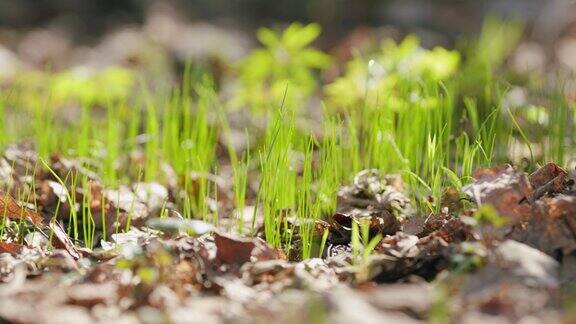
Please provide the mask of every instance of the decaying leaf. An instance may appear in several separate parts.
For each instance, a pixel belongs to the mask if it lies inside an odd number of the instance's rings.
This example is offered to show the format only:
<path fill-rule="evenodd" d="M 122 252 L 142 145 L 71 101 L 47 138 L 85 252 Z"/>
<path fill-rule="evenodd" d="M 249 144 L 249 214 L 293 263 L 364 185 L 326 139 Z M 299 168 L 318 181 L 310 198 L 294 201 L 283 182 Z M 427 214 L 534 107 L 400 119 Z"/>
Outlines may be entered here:
<path fill-rule="evenodd" d="M 333 232 L 338 232 L 343 239 L 341 243 L 345 241 L 349 241 L 349 234 L 353 221 L 368 220 L 370 225 L 370 232 L 374 235 L 378 233 L 385 235 L 392 235 L 401 229 L 401 220 L 413 215 L 413 210 L 409 200 L 402 192 L 403 188 L 402 179 L 398 176 L 390 176 L 381 174 L 378 170 L 364 170 L 355 177 L 352 185 L 342 187 L 338 193 L 338 202 L 337 211 L 332 218 L 332 224 L 335 226 Z"/>
<path fill-rule="evenodd" d="M 509 236 L 511 238 L 529 245 L 550 255 L 558 257 L 562 255 L 568 255 L 576 250 L 576 196 L 560 195 L 555 197 L 540 199 L 532 205 L 532 212 L 524 218 L 522 222 L 513 227 Z"/>
<path fill-rule="evenodd" d="M 492 204 L 499 214 L 508 218 L 513 221 L 518 220 L 531 213 L 531 208 L 529 204 L 523 202 L 534 192 L 527 176 L 523 173 L 517 171 L 509 165 L 503 165 L 491 168 L 477 170 L 474 174 L 475 181 L 468 185 L 462 188 L 463 192 L 475 200 L 478 205 L 488 204 Z"/>
<path fill-rule="evenodd" d="M 12 255 L 17 255 L 24 249 L 24 245 L 16 243 L 10 242 L 0 242 L 0 253 L 9 253 Z"/>
<path fill-rule="evenodd" d="M 534 188 L 538 188 L 545 185 L 559 176 L 566 176 L 567 172 L 561 168 L 561 167 L 554 163 L 551 162 L 540 168 L 534 172 L 529 176 L 529 181 Z"/>
<path fill-rule="evenodd" d="M 375 281 L 380 282 L 391 282 L 405 277 L 411 275 L 416 275 L 428 279 L 434 278 L 439 271 L 443 270 L 446 266 L 446 257 L 445 253 L 450 245 L 439 236 L 435 235 L 430 235 L 420 239 L 417 236 L 398 233 L 382 240 L 376 249 L 378 253 L 371 257 L 370 264 L 372 275 Z"/>
<path fill-rule="evenodd" d="M 30 210 L 18 204 L 16 200 L 7 194 L 3 193 L 0 193 L 0 215 L 5 216 L 12 220 L 17 220 L 24 219 L 32 223 L 37 226 L 43 226 L 43 220 L 42 216 L 38 213 Z"/>
<path fill-rule="evenodd" d="M 410 201 L 403 193 L 403 186 L 401 178 L 398 176 L 384 175 L 377 170 L 371 169 L 360 172 L 355 178 L 352 185 L 342 187 L 338 193 L 338 211 L 345 213 L 354 210 L 358 212 L 378 215 L 385 213 L 401 218 L 412 215 L 413 211 Z"/>
<path fill-rule="evenodd" d="M 215 233 L 215 242 L 217 249 L 216 258 L 225 263 L 241 265 L 246 262 L 253 261 L 259 261 L 286 258 L 279 251 L 272 248 L 265 242 L 259 238 L 251 239 L 238 238 L 231 235 L 218 232 Z"/>
<path fill-rule="evenodd" d="M 70 238 L 66 233 L 56 221 L 51 221 L 49 227 L 54 235 L 53 238 L 53 245 L 57 248 L 63 249 L 67 251 L 74 259 L 79 259 L 81 256 L 78 250 Z"/>

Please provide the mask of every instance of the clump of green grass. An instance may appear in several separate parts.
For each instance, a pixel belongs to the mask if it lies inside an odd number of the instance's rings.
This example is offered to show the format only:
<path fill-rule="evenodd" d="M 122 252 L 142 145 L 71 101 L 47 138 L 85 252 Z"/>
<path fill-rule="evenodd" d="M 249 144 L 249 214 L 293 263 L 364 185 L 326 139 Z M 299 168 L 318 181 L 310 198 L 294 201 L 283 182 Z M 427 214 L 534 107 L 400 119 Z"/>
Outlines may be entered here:
<path fill-rule="evenodd" d="M 342 121 L 338 118 L 328 117 L 324 120 L 323 131 L 323 138 L 321 142 L 319 156 L 319 163 L 316 174 L 317 190 L 317 196 L 316 203 L 319 209 L 319 213 L 323 216 L 328 216 L 333 214 L 336 210 L 336 193 L 339 187 L 346 179 L 346 174 L 344 168 L 344 161 L 345 157 L 341 134 L 342 128 Z"/>
<path fill-rule="evenodd" d="M 236 210 L 236 217 L 238 221 L 237 227 L 241 233 L 245 226 L 244 221 L 244 211 L 246 198 L 246 194 L 248 182 L 248 173 L 251 160 L 249 150 L 244 155 L 243 159 L 238 163 L 233 164 L 233 182 L 234 198 Z"/>
<path fill-rule="evenodd" d="M 295 125 L 294 112 L 284 107 L 274 113 L 269 127 L 266 132 L 264 149 L 260 151 L 261 176 L 257 201 L 261 202 L 264 215 L 264 225 L 266 240 L 276 247 L 281 247 L 284 241 L 283 234 L 287 228 L 286 213 L 294 206 L 296 189 L 296 171 L 292 165 L 291 156 L 295 131 Z"/>

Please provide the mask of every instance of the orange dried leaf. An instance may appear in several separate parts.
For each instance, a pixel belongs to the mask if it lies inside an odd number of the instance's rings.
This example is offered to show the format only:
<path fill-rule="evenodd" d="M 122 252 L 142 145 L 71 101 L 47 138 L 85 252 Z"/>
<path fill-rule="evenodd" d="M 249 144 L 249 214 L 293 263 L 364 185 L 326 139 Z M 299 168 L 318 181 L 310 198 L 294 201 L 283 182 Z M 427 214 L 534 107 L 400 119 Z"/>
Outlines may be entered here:
<path fill-rule="evenodd" d="M 7 194 L 2 194 L 0 197 L 0 217 L 7 217 L 13 220 L 19 220 L 23 218 L 29 221 L 38 226 L 43 225 L 43 220 L 42 216 L 38 213 L 34 211 L 28 209 L 18 204 L 16 200 Z"/>
<path fill-rule="evenodd" d="M 16 255 L 20 253 L 24 247 L 24 245 L 16 243 L 10 242 L 0 242 L 0 253 L 9 253 L 13 255 Z"/>

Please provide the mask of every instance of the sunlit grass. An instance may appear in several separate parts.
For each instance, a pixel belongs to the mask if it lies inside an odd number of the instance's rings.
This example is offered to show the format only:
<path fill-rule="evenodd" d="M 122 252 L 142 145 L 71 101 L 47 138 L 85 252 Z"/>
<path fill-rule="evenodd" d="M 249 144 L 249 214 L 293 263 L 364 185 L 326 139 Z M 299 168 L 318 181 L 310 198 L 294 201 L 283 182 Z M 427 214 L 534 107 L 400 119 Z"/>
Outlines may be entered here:
<path fill-rule="evenodd" d="M 320 90 L 312 70 L 325 69 L 327 56 L 307 46 L 318 36 L 319 28 L 298 26 L 280 35 L 263 29 L 258 37 L 268 48 L 250 56 L 237 71 L 241 93 L 231 99 L 221 95 L 219 87 L 211 76 L 187 65 L 182 74 L 182 83 L 155 89 L 144 81 L 131 83 L 131 94 L 96 91 L 85 85 L 97 87 L 103 82 L 87 82 L 67 97 L 62 89 L 67 74 L 56 75 L 45 87 L 22 93 L 22 84 L 15 90 L 5 89 L 0 94 L 0 146 L 27 140 L 33 141 L 44 168 L 63 186 L 86 193 L 80 201 L 75 194 L 68 194 L 67 203 L 73 207 L 67 220 L 69 235 L 89 247 L 96 246 L 97 231 L 91 205 L 90 179 L 82 174 L 71 173 L 61 177 L 48 168 L 50 156 L 56 154 L 77 159 L 84 168 L 95 172 L 104 187 L 113 189 L 142 181 L 167 184 L 166 166 L 174 170 L 176 185 L 172 204 L 184 217 L 203 219 L 217 224 L 222 217 L 234 218 L 239 234 L 256 235 L 256 216 L 262 213 L 265 239 L 274 246 L 289 249 L 298 234 L 302 259 L 322 254 L 328 234 L 314 232 L 314 221 L 330 217 L 337 208 L 337 188 L 348 183 L 358 171 L 368 168 L 402 175 L 420 213 L 439 212 L 441 192 L 448 186 L 459 188 L 471 180 L 472 174 L 477 167 L 519 160 L 510 150 L 511 143 L 520 143 L 528 149 L 529 168 L 550 160 L 566 165 L 574 151 L 574 103 L 567 100 L 560 89 L 547 95 L 543 89 L 543 107 L 507 107 L 505 103 L 510 86 L 498 71 L 520 35 L 521 29 L 516 23 L 503 23 L 490 20 L 478 40 L 466 45 L 462 53 L 439 48 L 425 51 L 414 36 L 398 43 L 383 41 L 382 49 L 363 57 L 355 57 L 341 77 Z M 258 138 L 239 153 L 234 148 L 228 108 L 242 103 L 242 113 L 265 125 L 242 126 L 241 133 Z M 230 215 L 212 208 L 207 200 L 222 201 L 214 176 L 228 167 L 233 196 Z M 309 96 L 322 96 L 322 121 L 316 129 L 303 128 L 297 121 L 308 116 Z M 267 58 L 257 68 L 264 69 L 278 59 L 271 49 L 290 47 L 291 60 L 257 76 L 247 62 L 257 62 L 259 55 Z M 362 224 L 355 224 L 353 244 L 358 260 L 376 244 L 368 237 Z M 245 232 L 245 208 L 254 206 L 251 232 Z M 106 210 L 102 208 L 102 237 L 107 238 Z M 131 224 L 131 210 L 124 227 L 116 226 L 114 232 L 128 231 Z M 299 60 L 308 56 L 315 58 L 308 65 L 298 66 Z M 29 123 L 17 128 L 11 121 L 27 119 Z M 117 76 L 121 85 L 128 86 L 123 72 Z M 295 45 L 293 38 L 301 34 L 307 39 Z M 249 187 L 256 182 L 258 188 L 255 198 Z M 228 154 L 218 154 L 221 143 Z M 545 129 L 539 133 L 530 133 L 536 127 Z M 160 215 L 168 215 L 164 205 Z M 485 49 L 488 43 L 494 50 Z"/>

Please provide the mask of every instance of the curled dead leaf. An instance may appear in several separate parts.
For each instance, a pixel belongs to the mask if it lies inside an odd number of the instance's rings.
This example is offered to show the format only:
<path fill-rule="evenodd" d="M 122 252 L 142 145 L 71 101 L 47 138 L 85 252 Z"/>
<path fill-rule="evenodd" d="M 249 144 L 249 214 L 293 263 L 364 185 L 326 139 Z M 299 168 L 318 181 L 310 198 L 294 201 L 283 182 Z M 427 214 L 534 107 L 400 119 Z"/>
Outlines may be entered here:
<path fill-rule="evenodd" d="M 76 247 L 70 238 L 56 221 L 52 221 L 49 225 L 50 230 L 54 233 L 53 241 L 53 245 L 57 248 L 63 249 L 67 251 L 75 260 L 79 259 L 81 255 Z"/>
<path fill-rule="evenodd" d="M 535 191 L 528 197 L 528 201 L 531 203 L 547 194 L 562 193 L 566 187 L 567 181 L 566 182 L 567 172 L 565 171 L 555 163 L 548 163 L 530 175 L 529 180 Z"/>
<path fill-rule="evenodd" d="M 0 253 L 9 253 L 14 256 L 19 254 L 24 248 L 24 245 L 12 242 L 0 242 Z"/>
<path fill-rule="evenodd" d="M 273 248 L 259 238 L 252 239 L 240 238 L 227 234 L 216 232 L 214 239 L 217 249 L 216 257 L 222 262 L 230 264 L 236 264 L 240 265 L 247 262 L 254 261 L 260 261 L 278 259 L 283 259 L 285 258 L 280 251 Z"/>
<path fill-rule="evenodd" d="M 566 176 L 567 172 L 561 168 L 561 167 L 554 163 L 551 162 L 540 168 L 534 172 L 529 176 L 529 180 L 532 186 L 536 188 L 546 185 L 546 184 L 559 176 Z"/>
<path fill-rule="evenodd" d="M 29 221 L 37 226 L 43 226 L 43 220 L 42 216 L 38 213 L 28 209 L 22 206 L 13 198 L 9 194 L 0 193 L 0 215 L 5 216 L 12 220 L 17 220 L 24 219 Z"/>
<path fill-rule="evenodd" d="M 478 205 L 488 204 L 492 204 L 498 213 L 514 221 L 521 219 L 531 213 L 531 205 L 522 202 L 534 192 L 526 174 L 516 171 L 511 165 L 502 165 L 496 167 L 477 170 L 474 175 L 475 181 L 467 185 L 462 188 L 463 192 L 475 200 Z"/>

